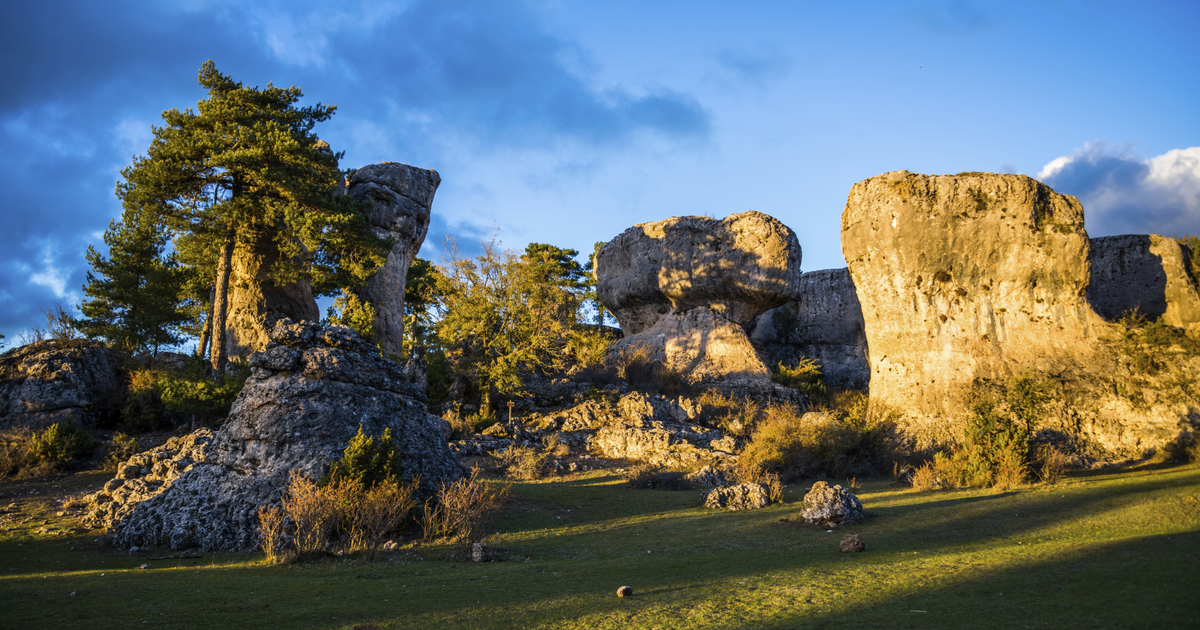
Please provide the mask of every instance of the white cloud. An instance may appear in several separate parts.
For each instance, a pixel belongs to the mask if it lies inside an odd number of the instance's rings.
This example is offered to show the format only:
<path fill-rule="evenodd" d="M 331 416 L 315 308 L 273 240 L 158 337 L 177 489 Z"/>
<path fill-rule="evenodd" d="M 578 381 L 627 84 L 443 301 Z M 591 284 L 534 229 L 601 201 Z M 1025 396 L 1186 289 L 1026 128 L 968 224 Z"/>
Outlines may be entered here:
<path fill-rule="evenodd" d="M 29 280 L 31 284 L 38 285 L 50 290 L 56 298 L 73 303 L 79 300 L 79 296 L 77 292 L 67 290 L 67 282 L 69 278 L 69 272 L 60 268 L 56 264 L 54 248 L 48 244 L 42 248 L 42 270 L 34 272 L 31 268 L 25 267 L 30 273 Z"/>
<path fill-rule="evenodd" d="M 1056 158 L 1045 165 L 1038 174 L 1038 178 L 1053 187 L 1056 191 L 1078 197 L 1084 206 L 1087 231 L 1092 236 L 1132 233 L 1156 233 L 1170 236 L 1200 233 L 1200 147 L 1178 149 L 1144 160 L 1132 156 L 1129 149 L 1111 149 L 1101 142 L 1087 144 L 1070 155 Z"/>

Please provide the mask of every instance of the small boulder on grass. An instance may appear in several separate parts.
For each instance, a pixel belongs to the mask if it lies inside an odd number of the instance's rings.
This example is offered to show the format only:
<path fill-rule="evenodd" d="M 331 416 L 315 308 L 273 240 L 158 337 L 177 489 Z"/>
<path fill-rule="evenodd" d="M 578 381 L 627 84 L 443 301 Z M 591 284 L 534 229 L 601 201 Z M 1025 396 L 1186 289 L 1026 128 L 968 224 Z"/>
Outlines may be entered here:
<path fill-rule="evenodd" d="M 824 481 L 817 481 L 803 499 L 803 505 L 801 513 L 803 520 L 809 523 L 830 527 L 837 525 L 855 523 L 863 520 L 863 508 L 862 503 L 854 494 L 838 485 L 831 487 Z"/>
<path fill-rule="evenodd" d="M 860 552 L 865 550 L 865 542 L 862 537 L 856 534 L 851 534 L 843 537 L 839 545 L 840 551 L 845 553 L 856 552 Z"/>
<path fill-rule="evenodd" d="M 706 494 L 705 507 L 710 508 L 725 508 L 732 510 L 760 509 L 770 504 L 768 489 L 760 483 L 750 483 L 716 488 Z"/>
<path fill-rule="evenodd" d="M 633 597 L 633 589 L 628 586 L 622 586 L 617 589 L 617 597 Z"/>

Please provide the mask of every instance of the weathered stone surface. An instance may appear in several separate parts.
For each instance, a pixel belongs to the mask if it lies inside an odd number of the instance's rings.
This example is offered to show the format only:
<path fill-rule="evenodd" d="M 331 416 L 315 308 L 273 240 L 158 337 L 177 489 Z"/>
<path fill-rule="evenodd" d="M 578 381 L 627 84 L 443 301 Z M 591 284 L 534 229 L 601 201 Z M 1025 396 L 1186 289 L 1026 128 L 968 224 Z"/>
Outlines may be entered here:
<path fill-rule="evenodd" d="M 717 509 L 724 508 L 732 511 L 758 509 L 765 507 L 770 503 L 769 494 L 765 486 L 755 483 L 749 483 L 715 488 L 706 494 L 705 501 L 705 508 Z"/>
<path fill-rule="evenodd" d="M 744 327 L 765 310 L 779 306 L 794 298 L 798 291 L 801 252 L 794 233 L 776 219 L 758 212 L 744 212 L 720 220 L 704 217 L 676 217 L 657 222 L 636 225 L 607 243 L 597 254 L 598 295 L 601 301 L 617 317 L 627 337 L 643 332 L 670 311 L 681 313 L 697 307 L 705 307 Z"/>
<path fill-rule="evenodd" d="M 407 271 L 418 253 L 427 233 L 433 199 L 440 182 L 440 175 L 435 171 L 392 162 L 386 162 L 361 167 L 346 181 L 344 192 L 354 198 L 371 201 L 374 206 L 369 218 L 378 236 L 395 240 L 385 264 L 368 282 L 362 297 L 376 308 L 377 339 L 387 354 L 403 358 L 404 314 L 404 298 Z"/>
<path fill-rule="evenodd" d="M 82 341 L 65 343 L 54 340 L 45 340 L 9 350 L 0 356 L 0 427 L 21 426 L 41 428 L 56 422 L 72 418 L 84 424 L 105 420 L 119 412 L 119 402 L 125 389 L 121 354 L 99 343 Z"/>
<path fill-rule="evenodd" d="M 862 308 L 871 369 L 871 398 L 907 414 L 907 425 L 923 443 L 954 440 L 972 403 L 985 395 L 1001 402 L 1012 379 L 1027 375 L 1053 384 L 1053 401 L 1037 429 L 1057 432 L 1124 457 L 1164 444 L 1200 418 L 1182 382 L 1192 382 L 1200 369 L 1200 357 L 1170 345 L 1148 350 L 1121 340 L 1124 333 L 1095 313 L 1085 298 L 1090 279 L 1089 246 L 1079 202 L 1025 176 L 967 173 L 951 176 L 928 176 L 899 171 L 864 180 L 852 187 L 842 221 L 843 250 Z"/>
<path fill-rule="evenodd" d="M 863 507 L 861 501 L 851 492 L 838 485 L 830 487 L 825 481 L 816 481 L 803 500 L 803 504 L 800 516 L 804 520 L 809 523 L 825 526 L 856 523 L 863 519 Z"/>
<path fill-rule="evenodd" d="M 227 421 L 207 444 L 203 461 L 196 461 L 173 478 L 162 474 L 163 491 L 137 503 L 132 509 L 114 508 L 113 514 L 124 514 L 111 525 L 116 545 L 168 545 L 174 548 L 198 547 L 208 550 L 252 550 L 258 543 L 256 512 L 260 506 L 278 504 L 292 472 L 316 479 L 325 473 L 331 462 L 337 460 L 360 426 L 368 434 L 378 436 L 389 427 L 396 440 L 406 479 L 419 475 L 426 492 L 442 481 L 458 478 L 462 471 L 442 438 L 442 421 L 425 411 L 423 393 L 403 379 L 400 368 L 344 328 L 320 331 L 313 323 L 278 322 L 272 331 L 273 347 L 250 358 L 254 371 L 233 405 Z M 294 365 L 294 369 L 274 370 L 281 365 Z"/>
<path fill-rule="evenodd" d="M 601 456 L 635 460 L 667 468 L 698 468 L 706 464 L 728 460 L 732 454 L 711 448 L 711 443 L 722 437 L 721 432 L 688 422 L 687 410 L 676 401 L 635 392 L 623 397 L 617 405 L 618 415 L 609 418 L 588 441 L 589 449 Z"/>
<path fill-rule="evenodd" d="M 271 238 L 261 235 L 240 240 L 233 253 L 228 294 L 228 318 L 226 328 L 225 349 L 228 357 L 246 357 L 267 347 L 269 340 L 269 332 L 277 321 L 284 319 L 295 321 L 319 321 L 320 315 L 309 281 L 304 280 L 283 284 L 276 283 L 269 275 L 272 267 L 279 259 L 280 252 Z"/>
<path fill-rule="evenodd" d="M 852 553 L 864 551 L 866 546 L 864 541 L 860 535 L 855 534 L 851 534 L 843 537 L 839 544 L 839 550 L 844 553 Z"/>
<path fill-rule="evenodd" d="M 205 452 L 214 436 L 211 430 L 202 428 L 189 435 L 169 439 L 164 445 L 136 455 L 119 465 L 116 476 L 106 484 L 102 490 L 88 497 L 83 521 L 91 527 L 108 528 L 130 515 L 138 504 L 162 493 L 181 475 L 197 463 L 205 460 Z"/>
<path fill-rule="evenodd" d="M 865 389 L 870 377 L 867 343 L 861 307 L 848 268 L 819 270 L 805 273 L 800 278 L 798 299 L 768 311 L 757 317 L 748 329 L 751 342 L 768 367 L 774 369 L 780 362 L 793 367 L 803 358 L 815 359 L 822 366 L 824 383 L 839 389 Z"/>
<path fill-rule="evenodd" d="M 1090 279 L 1086 298 L 1096 312 L 1110 322 L 1135 309 L 1151 320 L 1161 317 L 1164 323 L 1180 328 L 1200 330 L 1200 295 L 1194 282 L 1187 274 L 1187 253 L 1184 247 L 1174 239 L 1158 235 L 1121 235 L 1090 239 Z"/>

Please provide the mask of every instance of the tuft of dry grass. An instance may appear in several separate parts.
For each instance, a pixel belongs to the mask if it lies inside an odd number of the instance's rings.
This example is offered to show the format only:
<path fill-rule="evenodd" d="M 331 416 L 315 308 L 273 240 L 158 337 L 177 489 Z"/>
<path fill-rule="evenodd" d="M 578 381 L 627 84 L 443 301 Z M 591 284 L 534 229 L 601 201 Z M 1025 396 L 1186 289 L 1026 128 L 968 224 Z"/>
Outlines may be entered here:
<path fill-rule="evenodd" d="M 931 461 L 912 470 L 910 477 L 911 488 L 919 492 L 925 492 L 934 490 L 940 487 L 935 466 Z"/>
<path fill-rule="evenodd" d="M 513 445 L 505 449 L 491 452 L 490 455 L 496 459 L 498 467 L 504 470 L 510 478 L 526 480 L 543 478 L 551 472 L 552 465 L 550 453 L 531 447 Z"/>

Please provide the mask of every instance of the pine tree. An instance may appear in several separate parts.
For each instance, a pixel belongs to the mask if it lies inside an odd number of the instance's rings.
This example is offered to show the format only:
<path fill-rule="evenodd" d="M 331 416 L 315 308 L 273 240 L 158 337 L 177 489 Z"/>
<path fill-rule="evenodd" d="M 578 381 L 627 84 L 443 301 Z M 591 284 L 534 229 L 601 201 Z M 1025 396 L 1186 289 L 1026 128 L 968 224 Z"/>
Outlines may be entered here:
<path fill-rule="evenodd" d="M 220 374 L 226 362 L 224 346 L 232 256 L 237 244 L 270 244 L 281 254 L 270 272 L 273 280 L 281 284 L 309 277 L 318 292 L 361 283 L 386 261 L 387 244 L 373 234 L 367 221 L 368 206 L 349 197 L 332 195 L 339 177 L 338 158 L 312 131 L 316 123 L 330 119 L 336 107 L 320 105 L 296 107 L 302 95 L 300 88 L 246 87 L 219 72 L 210 60 L 199 69 L 199 84 L 208 90 L 208 97 L 198 103 L 197 111 L 172 109 L 163 113 L 164 125 L 153 129 L 154 137 L 146 156 L 139 156 L 123 173 L 116 192 L 123 201 L 146 215 L 144 223 L 163 223 L 177 234 L 212 239 L 217 249 L 212 280 L 212 314 L 206 325 L 211 331 L 211 364 Z"/>
<path fill-rule="evenodd" d="M 111 222 L 103 237 L 110 251 L 107 258 L 90 246 L 86 256 L 93 269 L 88 272 L 84 292 L 87 297 L 80 307 L 84 317 L 79 324 L 90 338 L 104 338 L 113 346 L 133 352 L 148 349 L 156 354 L 160 346 L 179 343 L 178 327 L 190 320 L 190 314 L 182 308 L 180 293 L 184 272 L 173 255 L 163 256 L 170 234 L 163 227 L 127 221 Z"/>

